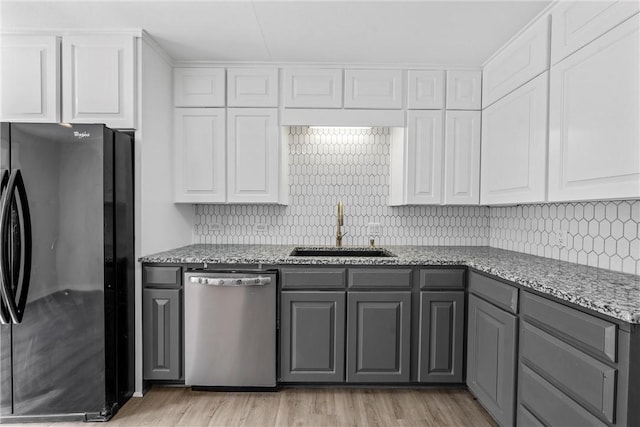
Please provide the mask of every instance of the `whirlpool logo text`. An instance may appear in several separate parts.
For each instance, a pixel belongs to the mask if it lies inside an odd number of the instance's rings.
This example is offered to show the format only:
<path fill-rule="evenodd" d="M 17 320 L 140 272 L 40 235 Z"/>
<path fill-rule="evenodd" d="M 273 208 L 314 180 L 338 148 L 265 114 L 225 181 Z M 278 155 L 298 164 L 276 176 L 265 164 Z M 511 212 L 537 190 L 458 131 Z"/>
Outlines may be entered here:
<path fill-rule="evenodd" d="M 79 139 L 83 139 L 91 136 L 89 132 L 84 131 L 80 132 L 78 131 L 74 131 L 73 133 L 75 137 L 76 137 Z"/>

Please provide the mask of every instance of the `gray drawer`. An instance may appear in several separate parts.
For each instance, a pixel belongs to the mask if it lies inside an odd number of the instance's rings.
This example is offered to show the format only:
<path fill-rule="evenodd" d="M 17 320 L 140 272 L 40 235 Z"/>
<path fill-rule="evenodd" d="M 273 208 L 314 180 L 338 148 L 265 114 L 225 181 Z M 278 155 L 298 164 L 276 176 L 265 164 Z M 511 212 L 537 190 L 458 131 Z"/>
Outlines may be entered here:
<path fill-rule="evenodd" d="M 521 311 L 524 316 L 533 323 L 539 324 L 542 328 L 553 332 L 584 350 L 596 356 L 616 363 L 616 349 L 617 325 L 580 311 L 532 294 L 524 292 L 522 296 Z"/>
<path fill-rule="evenodd" d="M 598 413 L 611 423 L 614 418 L 616 382 L 616 370 L 532 325 L 526 322 L 521 322 L 520 347 L 520 357 L 527 365 L 531 365 L 541 375 L 553 382 L 559 389 L 596 413 Z"/>
<path fill-rule="evenodd" d="M 517 407 L 517 427 L 545 427 L 530 411 L 521 404 Z"/>
<path fill-rule="evenodd" d="M 165 266 L 161 267 L 153 266 L 143 266 L 143 281 L 145 287 L 166 288 L 176 288 L 181 286 L 182 279 L 181 274 L 181 267 Z"/>
<path fill-rule="evenodd" d="M 510 312 L 517 313 L 518 301 L 518 288 L 505 283 L 471 271 L 469 275 L 469 287 L 470 291 L 477 295 Z"/>
<path fill-rule="evenodd" d="M 420 270 L 420 289 L 464 289 L 465 285 L 465 269 L 441 269 L 424 269 Z"/>
<path fill-rule="evenodd" d="M 303 289 L 336 289 L 345 287 L 346 269 L 342 268 L 286 268 L 281 270 L 280 278 L 282 289 L 302 288 Z"/>
<path fill-rule="evenodd" d="M 590 413 L 544 379 L 526 366 L 522 366 L 519 379 L 520 387 L 519 396 L 518 425 L 538 425 L 542 424 L 550 426 L 603 426 L 607 425 Z M 525 406 L 531 413 L 535 413 L 536 417 L 541 423 L 527 423 L 526 417 L 521 418 L 521 405 Z"/>
<path fill-rule="evenodd" d="M 387 269 L 365 268 L 350 268 L 348 274 L 348 288 L 411 288 L 411 279 L 412 269 Z"/>

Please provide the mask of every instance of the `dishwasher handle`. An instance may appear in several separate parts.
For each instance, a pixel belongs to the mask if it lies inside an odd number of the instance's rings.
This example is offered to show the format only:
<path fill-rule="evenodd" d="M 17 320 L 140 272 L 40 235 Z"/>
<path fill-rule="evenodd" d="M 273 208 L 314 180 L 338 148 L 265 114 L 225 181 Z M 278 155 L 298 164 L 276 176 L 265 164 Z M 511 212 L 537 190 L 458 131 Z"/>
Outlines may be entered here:
<path fill-rule="evenodd" d="M 261 277 L 263 276 L 255 277 L 213 277 L 191 276 L 190 279 L 190 283 L 212 286 L 262 286 L 270 284 L 272 280 L 271 277 Z"/>

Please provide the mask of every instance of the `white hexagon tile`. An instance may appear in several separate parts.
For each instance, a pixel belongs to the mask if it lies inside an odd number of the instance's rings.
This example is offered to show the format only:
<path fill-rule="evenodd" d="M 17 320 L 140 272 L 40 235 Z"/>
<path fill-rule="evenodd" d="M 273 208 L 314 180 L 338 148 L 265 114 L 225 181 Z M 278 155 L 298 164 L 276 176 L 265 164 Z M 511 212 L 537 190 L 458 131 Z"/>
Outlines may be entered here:
<path fill-rule="evenodd" d="M 359 246 L 368 244 L 367 223 L 381 224 L 381 234 L 376 240 L 378 245 L 452 245 L 491 246 L 640 275 L 640 201 L 549 204 L 507 207 L 417 206 L 391 207 L 387 205 L 388 199 L 390 130 L 386 128 L 358 129 L 312 129 L 305 127 L 290 127 L 289 134 L 289 205 L 196 205 L 194 243 L 217 243 L 334 245 L 337 204 L 341 199 L 345 205 L 344 245 Z M 566 246 L 559 245 L 556 240 L 562 230 L 566 230 Z"/>

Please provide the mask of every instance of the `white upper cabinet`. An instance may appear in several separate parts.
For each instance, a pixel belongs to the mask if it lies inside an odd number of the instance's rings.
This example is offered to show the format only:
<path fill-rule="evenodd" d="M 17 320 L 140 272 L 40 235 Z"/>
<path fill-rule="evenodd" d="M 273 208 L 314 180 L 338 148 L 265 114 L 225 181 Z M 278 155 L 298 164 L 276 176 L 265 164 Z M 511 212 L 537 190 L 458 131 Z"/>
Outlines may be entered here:
<path fill-rule="evenodd" d="M 227 112 L 227 201 L 239 203 L 276 203 L 280 201 L 279 195 L 280 183 L 280 157 L 279 130 L 277 118 L 277 109 L 229 108 Z"/>
<path fill-rule="evenodd" d="M 408 70 L 408 95 L 407 104 L 409 109 L 440 109 L 444 108 L 444 71 L 440 70 L 428 70 L 424 71 L 418 70 Z"/>
<path fill-rule="evenodd" d="M 615 199 L 640 197 L 640 118 L 639 102 L 640 96 L 639 81 L 640 71 L 639 20 L 637 16 L 620 25 L 552 67 L 550 93 L 549 184 L 549 201 L 558 201 Z"/>
<path fill-rule="evenodd" d="M 225 107 L 225 68 L 174 68 L 174 106 L 179 107 Z"/>
<path fill-rule="evenodd" d="M 483 111 L 482 118 L 481 181 L 481 204 L 506 204 L 544 202 L 546 189 L 547 119 L 548 75 L 546 72 L 512 92 Z"/>
<path fill-rule="evenodd" d="M 636 1 L 568 1 L 561 2 L 552 10 L 552 29 L 551 60 L 552 64 L 556 63 L 587 44 L 628 18 L 640 11 L 640 3 Z"/>
<path fill-rule="evenodd" d="M 127 35 L 76 35 L 63 37 L 62 47 L 63 57 L 63 121 L 71 123 L 103 123 L 115 128 L 135 128 L 135 63 L 135 37 Z"/>
<path fill-rule="evenodd" d="M 59 44 L 57 36 L 3 35 L 0 40 L 0 120 L 7 121 L 36 122 L 60 122 L 60 55 Z"/>
<path fill-rule="evenodd" d="M 345 70 L 345 97 L 344 104 L 345 108 L 378 109 L 400 109 L 403 105 L 403 82 L 401 70 Z"/>
<path fill-rule="evenodd" d="M 7 35 L 1 37 L 0 68 L 0 120 L 31 122 L 103 123 L 111 127 L 133 129 L 136 125 L 136 66 L 135 37 L 131 35 L 106 35 L 85 34 L 63 36 L 61 47 L 57 36 Z"/>
<path fill-rule="evenodd" d="M 229 68 L 227 71 L 227 106 L 232 107 L 278 107 L 278 68 Z"/>
<path fill-rule="evenodd" d="M 443 115 L 442 111 L 409 111 L 407 115 L 408 127 L 407 131 L 408 145 L 407 155 L 408 159 L 407 204 L 440 204 L 442 200 L 442 166 L 443 150 L 442 131 Z"/>
<path fill-rule="evenodd" d="M 205 203 L 226 202 L 226 196 L 225 112 L 225 108 L 176 108 L 174 120 L 175 134 L 174 140 L 175 192 L 175 201 L 187 203 Z"/>
<path fill-rule="evenodd" d="M 481 199 L 479 195 L 480 189 L 480 143 L 481 111 L 447 111 L 446 115 L 444 156 L 445 162 L 443 204 L 454 205 L 477 205 Z"/>
<path fill-rule="evenodd" d="M 453 70 L 447 71 L 446 96 L 446 108 L 454 110 L 477 110 L 481 109 L 481 89 L 482 71 Z"/>
<path fill-rule="evenodd" d="M 389 205 L 399 205 L 441 204 L 442 199 L 442 177 L 443 141 L 442 137 L 443 117 L 443 111 L 422 111 L 415 110 L 407 112 L 407 129 L 395 131 L 392 136 L 391 159 L 391 180 Z"/>
<path fill-rule="evenodd" d="M 291 69 L 289 68 L 284 70 L 283 96 L 284 108 L 342 108 L 342 94 L 343 90 L 342 69 L 317 69 L 309 68 Z"/>
<path fill-rule="evenodd" d="M 489 62 L 485 66 L 483 72 L 482 105 L 486 107 L 548 69 L 549 65 L 549 17 L 543 17 L 514 40 Z"/>

